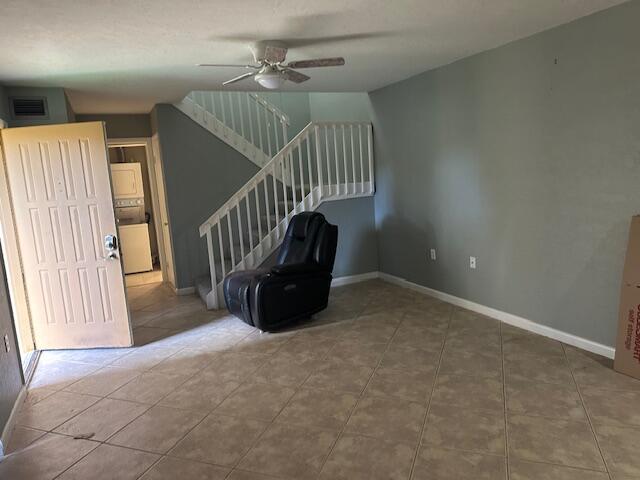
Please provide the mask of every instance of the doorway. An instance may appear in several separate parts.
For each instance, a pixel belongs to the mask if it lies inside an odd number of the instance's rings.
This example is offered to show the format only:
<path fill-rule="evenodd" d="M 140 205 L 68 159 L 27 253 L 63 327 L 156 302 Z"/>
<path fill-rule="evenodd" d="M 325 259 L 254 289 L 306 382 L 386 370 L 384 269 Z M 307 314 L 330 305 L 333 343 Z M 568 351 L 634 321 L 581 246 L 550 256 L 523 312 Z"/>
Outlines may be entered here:
<path fill-rule="evenodd" d="M 133 287 L 164 282 L 174 286 L 172 256 L 165 254 L 171 247 L 168 232 L 168 222 L 163 214 L 166 210 L 164 190 L 164 181 L 158 155 L 154 154 L 151 141 L 148 137 L 136 139 L 108 139 L 108 151 L 111 170 L 115 206 L 126 286 Z"/>

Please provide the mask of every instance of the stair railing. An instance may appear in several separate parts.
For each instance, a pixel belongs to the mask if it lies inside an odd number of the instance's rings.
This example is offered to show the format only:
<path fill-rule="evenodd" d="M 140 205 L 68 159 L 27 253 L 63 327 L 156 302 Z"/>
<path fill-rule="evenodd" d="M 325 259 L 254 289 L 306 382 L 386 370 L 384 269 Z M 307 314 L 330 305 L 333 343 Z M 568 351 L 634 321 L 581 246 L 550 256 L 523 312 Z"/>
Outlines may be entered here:
<path fill-rule="evenodd" d="M 250 158 L 262 166 L 288 142 L 289 117 L 283 112 L 256 93 L 219 91 L 193 91 L 187 95 L 180 105 L 197 121 L 201 123 L 243 153 L 256 157 L 256 152 L 258 158 Z"/>
<path fill-rule="evenodd" d="M 219 308 L 222 282 L 226 275 L 236 270 L 258 267 L 277 247 L 281 241 L 291 218 L 299 212 L 313 210 L 326 201 L 367 196 L 374 194 L 374 181 L 372 127 L 370 123 L 352 122 L 312 122 L 301 131 L 223 205 L 202 224 L 199 229 L 201 237 L 206 237 L 212 288 L 207 297 L 207 307 Z"/>

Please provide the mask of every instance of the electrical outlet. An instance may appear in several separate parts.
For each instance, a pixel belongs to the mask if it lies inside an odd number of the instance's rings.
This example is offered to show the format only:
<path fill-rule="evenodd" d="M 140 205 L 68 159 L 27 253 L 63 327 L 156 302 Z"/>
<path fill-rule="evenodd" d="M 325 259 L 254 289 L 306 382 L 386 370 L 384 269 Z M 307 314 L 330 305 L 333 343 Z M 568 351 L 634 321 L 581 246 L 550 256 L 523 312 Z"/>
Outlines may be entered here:
<path fill-rule="evenodd" d="M 4 337 L 4 343 L 6 352 L 9 353 L 10 351 L 10 344 L 8 335 L 5 334 Z"/>
<path fill-rule="evenodd" d="M 469 265 L 471 269 L 476 269 L 476 257 L 472 256 L 470 256 L 469 259 L 470 260 Z"/>
<path fill-rule="evenodd" d="M 430 259 L 435 261 L 436 259 L 436 251 L 433 247 L 431 250 L 430 248 Z"/>

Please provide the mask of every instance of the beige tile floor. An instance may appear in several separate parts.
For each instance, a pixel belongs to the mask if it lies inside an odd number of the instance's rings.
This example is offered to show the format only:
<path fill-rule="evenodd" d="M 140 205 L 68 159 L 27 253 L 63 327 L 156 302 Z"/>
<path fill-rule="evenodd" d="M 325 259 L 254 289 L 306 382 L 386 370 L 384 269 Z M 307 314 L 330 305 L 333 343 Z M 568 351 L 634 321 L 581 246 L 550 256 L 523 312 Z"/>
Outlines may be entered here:
<path fill-rule="evenodd" d="M 164 287 L 156 285 L 129 288 L 129 296 L 134 317 L 136 347 L 129 349 L 47 352 L 43 353 L 9 447 L 11 453 L 0 465 L 2 480 L 61 479 L 225 479 L 238 480 L 299 479 L 532 480 L 543 479 L 627 480 L 640 478 L 640 382 L 612 371 L 610 361 L 377 280 L 333 290 L 329 309 L 312 322 L 280 334 L 262 334 L 222 312 L 206 312 L 197 298 L 172 296 Z"/>

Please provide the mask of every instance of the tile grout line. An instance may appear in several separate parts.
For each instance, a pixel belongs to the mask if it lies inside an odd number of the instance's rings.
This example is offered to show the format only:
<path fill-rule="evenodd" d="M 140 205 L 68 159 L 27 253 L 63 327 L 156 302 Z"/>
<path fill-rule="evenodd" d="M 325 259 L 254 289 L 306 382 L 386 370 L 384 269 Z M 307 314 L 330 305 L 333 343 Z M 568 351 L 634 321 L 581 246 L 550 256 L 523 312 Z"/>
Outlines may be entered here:
<path fill-rule="evenodd" d="M 175 388 L 161 397 L 158 401 L 153 404 L 148 404 L 137 402 L 133 402 L 130 400 L 123 400 L 149 407 L 125 425 L 104 440 L 100 441 L 89 439 L 84 439 L 93 443 L 97 443 L 96 447 L 92 449 L 57 475 L 55 478 L 58 478 L 70 469 L 77 464 L 102 445 L 107 444 L 108 440 L 112 438 L 151 409 L 159 405 L 162 400 L 174 392 L 192 378 L 209 366 L 214 360 L 212 359 L 209 363 L 188 377 Z M 53 394 L 62 392 L 98 398 L 96 402 L 83 409 L 52 428 L 51 430 L 46 430 L 45 434 L 50 434 L 63 436 L 72 438 L 75 436 L 56 432 L 54 430 L 64 424 L 82 414 L 101 401 L 105 399 L 110 399 L 109 395 L 132 382 L 142 374 L 151 372 L 154 367 L 163 361 L 190 347 L 179 347 L 175 352 L 151 367 L 145 370 L 140 370 L 140 374 L 114 390 L 105 396 L 96 395 L 66 391 L 64 387 L 59 389 L 55 389 Z M 135 353 L 140 350 L 134 350 L 114 359 L 109 362 L 101 364 L 96 364 L 84 362 L 71 362 L 86 365 L 96 366 L 96 370 L 81 377 L 69 385 L 70 386 L 87 378 L 99 371 L 112 365 L 119 360 Z M 139 449 L 112 445 L 121 448 L 127 448 L 138 451 L 158 455 L 156 452 L 149 452 Z M 132 348 L 136 348 L 140 349 L 154 342 L 151 342 L 147 344 L 138 346 L 133 345 Z M 148 468 L 152 468 L 157 462 L 156 462 Z M 208 416 L 207 414 L 198 424 Z M 242 340 L 240 338 L 234 345 Z M 144 475 L 149 469 L 142 473 Z M 162 348 L 161 345 L 155 348 Z M 176 409 L 180 411 L 185 409 Z M 244 338 L 250 334 L 246 334 Z M 161 455 L 160 459 L 165 455 Z M 191 428 L 187 434 L 192 430 Z M 178 441 L 181 441 L 183 437 Z M 43 430 L 35 429 L 41 431 Z"/>
<path fill-rule="evenodd" d="M 147 452 L 161 456 L 154 462 L 143 472 L 136 478 L 139 479 L 165 458 L 181 458 L 168 456 L 169 451 L 175 447 L 179 443 L 190 433 L 202 423 L 210 414 L 242 385 L 240 382 L 239 385 L 228 394 L 210 411 L 178 440 L 173 445 L 166 453 L 160 454 L 153 452 Z M 214 358 L 188 378 L 182 383 L 170 392 L 167 393 L 148 409 L 140 415 L 106 439 L 103 443 L 105 443 L 147 412 L 152 408 L 159 405 L 163 400 L 176 391 L 187 382 L 209 367 L 216 359 Z M 249 333 L 234 343 L 230 348 L 234 347 L 236 345 L 250 334 Z M 184 347 L 173 355 L 188 349 L 190 347 Z M 145 452 L 146 451 L 133 448 L 131 449 Z M 186 409 L 177 409 L 181 411 Z M 159 364 L 155 364 L 153 368 Z M 121 447 L 124 448 L 131 448 L 129 447 Z M 221 353 L 216 351 L 217 354 Z M 146 371 L 152 371 L 150 369 Z"/>
<path fill-rule="evenodd" d="M 254 382 L 254 383 L 270 385 L 275 385 L 281 388 L 289 388 L 294 389 L 294 392 L 278 412 L 250 445 L 246 451 L 234 464 L 230 469 L 230 471 L 225 477 L 225 479 L 229 478 L 238 467 L 244 459 L 257 444 L 268 429 L 275 424 L 276 420 L 285 408 L 287 407 L 298 392 L 304 382 L 310 376 L 316 371 L 310 372 L 301 385 L 295 388 L 267 382 Z M 283 347 L 297 337 L 299 332 L 298 332 L 293 335 L 285 342 L 280 346 L 271 354 L 268 355 L 272 357 L 278 353 Z M 264 365 L 269 361 L 264 363 L 248 376 L 242 384 L 248 383 L 248 379 L 252 376 Z M 321 359 L 324 359 L 329 354 L 329 350 Z M 236 418 L 233 414 L 228 416 Z M 257 473 L 250 470 L 245 470 L 254 473 Z"/>
<path fill-rule="evenodd" d="M 451 305 L 451 309 L 449 313 L 449 319 L 441 347 L 436 370 L 434 374 L 434 378 L 432 382 L 432 386 L 427 403 L 427 406 L 420 431 L 419 433 L 414 455 L 411 465 L 408 478 L 411 479 L 415 472 L 415 466 L 422 447 L 422 439 L 427 425 L 434 392 L 436 388 L 439 372 L 441 367 L 443 354 L 450 329 L 453 317 L 456 308 Z"/>
<path fill-rule="evenodd" d="M 166 453 L 160 454 L 160 458 L 145 470 L 141 475 L 137 477 L 137 480 L 141 478 L 156 465 L 161 462 L 164 458 L 177 458 L 182 460 L 186 460 L 183 458 L 169 455 L 169 452 L 174 448 L 209 417 L 220 405 L 243 385 L 246 381 L 242 382 L 238 382 L 238 386 L 231 391 L 199 421 L 173 444 Z M 175 389 L 163 396 L 154 406 L 156 406 L 188 381 L 193 378 L 214 363 L 215 359 L 214 357 L 209 363 L 190 377 L 183 383 Z M 234 343 L 230 346 L 230 350 L 252 333 L 252 331 Z M 227 468 L 229 467 L 214 464 L 208 464 Z M 123 429 L 120 429 L 119 431 L 113 434 L 110 439 Z M 234 468 L 232 468 L 226 477 L 230 475 Z M 188 348 L 187 346 L 183 350 Z M 215 352 L 219 354 L 221 352 Z"/>
<path fill-rule="evenodd" d="M 292 335 L 275 350 L 271 353 L 266 355 L 270 358 L 254 371 L 246 376 L 244 380 L 220 402 L 195 426 L 175 443 L 170 450 L 178 444 L 210 415 L 214 413 L 219 406 L 242 386 L 251 383 L 250 378 L 265 364 L 283 348 L 297 336 L 299 332 L 297 332 Z M 233 466 L 225 466 L 203 462 L 204 463 L 231 469 L 225 478 L 229 478 L 238 467 L 242 461 L 249 453 L 268 429 L 274 424 L 276 419 L 284 409 L 290 402 L 297 392 L 296 390 L 274 417 L 255 439 L 244 454 L 235 462 Z M 236 346 L 239 342 L 255 332 L 251 332 L 233 345 Z M 228 416 L 234 418 L 238 418 L 237 416 L 228 414 L 217 414 L 223 416 Z M 172 458 L 182 458 L 172 456 L 167 453 L 164 456 Z M 282 388 L 293 388 L 288 386 L 277 385 Z M 263 384 L 274 385 L 271 383 L 265 383 Z M 157 463 L 162 459 L 159 459 Z M 325 356 L 329 353 L 328 351 Z M 312 371 L 309 376 L 313 373 Z"/>
<path fill-rule="evenodd" d="M 70 469 L 77 464 L 102 445 L 108 445 L 121 448 L 125 448 L 137 451 L 156 455 L 160 455 L 160 458 L 146 469 L 138 478 L 145 474 L 162 459 L 166 455 L 140 449 L 122 446 L 108 443 L 108 441 L 141 417 L 150 410 L 155 407 L 167 397 L 177 390 L 187 382 L 209 366 L 215 360 L 213 359 L 205 366 L 186 378 L 183 382 L 178 385 L 172 390 L 164 395 L 156 402 L 152 404 L 147 404 L 138 402 L 134 402 L 130 400 L 113 399 L 108 396 L 127 385 L 131 383 L 142 374 L 151 372 L 151 370 L 161 362 L 184 350 L 188 349 L 188 347 L 182 347 L 174 353 L 146 370 L 142 370 L 140 374 L 108 394 L 107 396 L 102 397 L 96 402 L 84 410 L 66 420 L 55 428 L 57 428 L 72 419 L 76 417 L 104 399 L 127 401 L 149 407 L 132 420 L 102 441 L 88 439 L 86 440 L 98 443 L 96 447 L 91 450 L 85 455 L 69 466 L 57 476 L 56 476 L 54 480 L 60 477 Z M 110 366 L 114 362 L 136 352 L 132 352 L 116 359 L 104 366 Z M 185 434 L 185 436 L 189 433 L 209 415 L 208 412 L 196 425 Z M 73 438 L 73 436 L 50 431 L 48 432 L 67 436 Z M 78 381 L 88 377 L 94 373 L 87 375 Z M 183 435 L 176 444 L 184 438 Z M 173 408 L 177 410 L 184 410 L 186 409 Z M 165 407 L 169 409 L 173 407 Z"/>
<path fill-rule="evenodd" d="M 612 479 L 612 476 L 601 448 L 592 419 L 585 404 L 581 389 L 578 383 L 575 378 L 572 365 L 567 355 L 565 345 L 561 343 L 561 346 L 564 353 L 565 362 L 566 361 L 580 399 L 583 408 L 591 431 L 596 445 L 599 453 L 603 462 L 606 472 L 610 480 Z"/>
<path fill-rule="evenodd" d="M 247 450 L 236 463 L 230 472 L 225 478 L 229 478 L 234 470 L 238 469 L 238 467 L 244 459 L 257 444 L 264 434 L 270 427 L 276 423 L 276 420 L 284 410 L 291 402 L 298 392 L 303 387 L 305 383 L 318 369 L 314 369 L 308 374 L 303 382 L 299 386 L 295 388 L 294 394 L 289 398 L 285 404 L 274 417 L 264 430 L 260 434 Z M 340 436 L 341 433 L 339 433 L 332 445 L 331 448 L 322 463 L 316 475 L 320 475 L 322 468 L 323 468 Z M 330 354 L 335 346 L 336 340 L 332 338 L 334 345 L 322 356 L 321 360 L 326 359 Z M 358 314 L 352 318 L 344 319 L 338 321 L 353 321 L 357 319 L 361 314 L 364 309 L 366 309 L 366 305 L 362 307 L 362 311 Z M 284 346 L 297 336 L 297 334 L 295 334 L 286 342 L 275 351 L 274 354 L 278 353 Z M 352 412 L 355 411 L 357 404 L 352 408 Z M 290 426 L 296 427 L 296 425 L 292 425 Z M 318 390 L 324 390 L 323 388 Z M 322 428 L 317 430 L 323 430 Z M 259 473 L 263 474 L 262 472 Z M 345 424 L 346 427 L 346 421 Z"/>
<path fill-rule="evenodd" d="M 55 478 L 58 478 L 86 457 L 101 445 L 108 445 L 117 447 L 155 455 L 159 455 L 159 458 L 137 478 L 140 478 L 156 465 L 164 458 L 181 458 L 168 455 L 168 452 L 164 454 L 132 447 L 126 447 L 108 443 L 108 441 L 154 407 L 158 406 L 167 397 L 176 391 L 191 379 L 203 371 L 215 361 L 215 358 L 186 378 L 174 389 L 164 395 L 153 404 L 148 404 L 137 402 L 130 400 L 122 400 L 149 407 L 139 415 L 104 440 L 100 441 L 96 440 L 86 439 L 88 441 L 99 444 L 85 455 L 69 466 Z M 242 385 L 248 383 L 252 373 L 233 390 L 210 411 L 196 424 L 177 441 L 171 448 L 180 443 L 183 439 L 203 422 L 210 414 L 214 413 L 215 409 L 237 390 Z M 161 372 L 153 372 L 153 368 L 167 359 L 185 350 L 189 350 L 189 346 L 182 346 L 176 352 L 145 370 L 141 370 L 140 374 L 108 394 L 109 395 L 132 382 L 141 375 L 145 373 L 163 373 Z M 94 397 L 99 399 L 98 401 L 67 419 L 59 425 L 53 428 L 55 429 L 84 412 L 102 400 L 111 397 L 87 394 L 78 394 L 74 392 L 67 392 L 79 395 L 84 395 Z M 134 351 L 112 360 L 113 361 L 101 365 L 91 364 L 98 367 L 95 371 L 80 378 L 72 383 L 76 383 L 90 376 L 94 373 L 106 367 L 112 366 L 113 363 L 126 356 L 135 353 Z M 275 421 L 284 408 L 288 405 L 295 394 L 295 392 L 256 440 L 255 444 L 262 435 Z M 274 351 L 267 355 L 271 358 L 276 354 L 298 334 L 296 333 Z M 72 437 L 74 436 L 62 433 L 53 432 L 53 430 L 44 431 L 38 429 L 39 431 L 67 437 Z M 251 332 L 239 339 L 232 345 L 235 346 L 252 333 Z M 246 453 L 229 472 L 229 476 L 244 457 Z M 183 411 L 193 411 L 191 410 L 172 407 L 166 407 Z M 210 464 L 224 468 L 230 467 L 222 465 Z M 54 392 L 54 393 L 66 391 L 61 389 Z M 331 352 L 329 351 L 321 358 L 324 358 Z M 141 348 L 146 345 L 141 345 L 136 348 Z M 307 377 L 311 376 L 314 372 L 311 372 Z M 85 364 L 85 362 L 73 362 L 76 363 L 81 363 Z M 253 447 L 253 444 L 247 452 Z M 163 348 L 159 346 L 157 348 Z"/>
<path fill-rule="evenodd" d="M 397 324 L 393 334 L 389 338 L 385 345 L 385 349 L 384 350 L 372 371 L 366 383 L 358 395 L 356 402 L 339 432 L 336 438 L 324 459 L 318 471 L 318 475 L 321 475 L 322 471 L 335 448 L 335 447 L 345 432 L 348 423 L 352 417 L 364 395 L 379 366 L 383 360 L 384 354 L 388 351 L 389 347 L 399 328 L 402 323 L 405 313 L 402 313 L 400 322 Z M 362 316 L 367 314 L 364 313 L 374 299 L 370 299 L 362 308 L 359 314 L 355 316 L 353 320 L 355 321 Z M 376 311 L 371 314 L 377 313 Z"/>
<path fill-rule="evenodd" d="M 507 391 L 506 384 L 506 373 L 505 364 L 504 347 L 503 328 L 503 324 L 501 321 L 499 325 L 500 339 L 500 347 L 502 371 L 503 402 L 504 414 L 504 423 L 505 445 L 505 458 L 506 468 L 505 472 L 507 480 L 510 480 L 511 476 L 510 467 L 509 445 L 508 418 Z"/>

